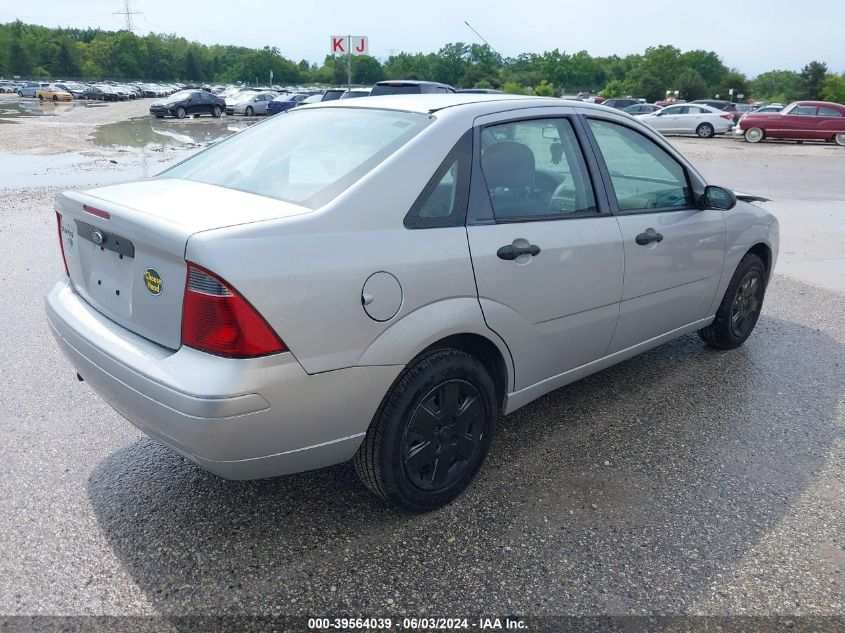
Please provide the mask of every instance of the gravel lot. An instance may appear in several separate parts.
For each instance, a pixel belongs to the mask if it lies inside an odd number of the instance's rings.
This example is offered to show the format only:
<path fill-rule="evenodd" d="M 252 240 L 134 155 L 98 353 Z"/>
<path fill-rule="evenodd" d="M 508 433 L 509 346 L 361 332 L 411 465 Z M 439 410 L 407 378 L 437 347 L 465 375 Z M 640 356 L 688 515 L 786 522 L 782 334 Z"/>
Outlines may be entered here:
<path fill-rule="evenodd" d="M 660 614 L 845 616 L 845 399 L 845 150 L 821 145 L 769 144 L 753 146 L 730 139 L 673 139 L 712 182 L 771 197 L 782 228 L 781 260 L 756 331 L 744 347 L 728 354 L 709 350 L 692 334 L 542 398 L 502 421 L 488 463 L 471 489 L 448 508 L 423 516 L 406 516 L 382 505 L 359 484 L 350 465 L 261 482 L 227 482 L 206 473 L 141 435 L 78 381 L 51 339 L 43 313 L 42 296 L 61 274 L 51 197 L 83 174 L 84 185 L 154 169 L 186 155 L 179 149 L 121 151 L 96 145 L 88 138 L 100 125 L 144 114 L 148 101 L 87 108 L 0 125 L 0 164 L 24 164 L 28 168 L 0 176 L 0 267 L 7 272 L 0 307 L 3 340 L 0 434 L 0 613 L 8 615 L 216 615 L 239 614 L 359 615 Z M 173 125 L 226 126 L 224 121 L 197 120 Z M 57 155 L 70 150 L 83 158 L 69 164 Z"/>

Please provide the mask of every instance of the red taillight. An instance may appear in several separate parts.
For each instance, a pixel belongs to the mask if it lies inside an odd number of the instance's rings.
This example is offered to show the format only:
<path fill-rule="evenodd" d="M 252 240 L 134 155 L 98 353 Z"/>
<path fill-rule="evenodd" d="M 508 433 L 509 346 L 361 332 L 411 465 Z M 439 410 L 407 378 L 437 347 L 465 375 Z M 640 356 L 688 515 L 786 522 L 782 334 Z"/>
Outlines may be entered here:
<path fill-rule="evenodd" d="M 64 248 L 62 236 L 62 216 L 56 211 L 56 216 L 58 228 L 58 238 L 63 262 L 66 275 L 69 276 L 69 272 L 66 258 Z"/>
<path fill-rule="evenodd" d="M 720 115 L 720 119 L 721 118 L 729 120 L 733 118 L 733 115 L 729 114 L 724 114 Z"/>
<path fill-rule="evenodd" d="M 248 358 L 286 351 L 286 346 L 259 313 L 236 291 L 218 276 L 192 262 L 188 262 L 187 275 L 183 306 L 182 329 L 182 344 L 201 350 L 226 357 Z"/>
<path fill-rule="evenodd" d="M 100 210 L 89 206 L 84 204 L 83 210 L 88 213 L 104 219 L 110 219 L 110 213 L 105 211 Z"/>

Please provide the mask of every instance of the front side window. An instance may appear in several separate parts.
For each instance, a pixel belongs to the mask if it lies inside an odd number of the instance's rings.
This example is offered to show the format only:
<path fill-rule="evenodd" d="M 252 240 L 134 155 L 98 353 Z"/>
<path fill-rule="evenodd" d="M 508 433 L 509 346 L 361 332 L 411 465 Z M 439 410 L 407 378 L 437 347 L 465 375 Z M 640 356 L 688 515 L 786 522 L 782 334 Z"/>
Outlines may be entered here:
<path fill-rule="evenodd" d="M 514 122 L 485 127 L 481 133 L 481 166 L 496 220 L 500 222 L 548 219 L 557 219 L 598 212 L 590 179 L 581 149 L 570 121 L 565 118 L 547 118 Z"/>
<path fill-rule="evenodd" d="M 295 110 L 283 117 L 275 117 L 264 123 L 239 133 L 163 173 L 160 177 L 178 178 L 210 184 L 275 198 L 313 208 L 323 205 L 338 195 L 419 133 L 430 121 L 428 116 L 405 112 L 352 108 L 311 109 Z"/>
<path fill-rule="evenodd" d="M 801 105 L 795 107 L 791 114 L 797 115 L 810 116 L 815 116 L 817 113 L 817 108 L 813 106 L 799 106 Z"/>
<path fill-rule="evenodd" d="M 619 211 L 626 211 L 688 207 L 692 205 L 692 196 L 684 168 L 666 151 L 646 136 L 626 126 L 605 120 L 589 119 L 589 123 L 609 172 Z"/>

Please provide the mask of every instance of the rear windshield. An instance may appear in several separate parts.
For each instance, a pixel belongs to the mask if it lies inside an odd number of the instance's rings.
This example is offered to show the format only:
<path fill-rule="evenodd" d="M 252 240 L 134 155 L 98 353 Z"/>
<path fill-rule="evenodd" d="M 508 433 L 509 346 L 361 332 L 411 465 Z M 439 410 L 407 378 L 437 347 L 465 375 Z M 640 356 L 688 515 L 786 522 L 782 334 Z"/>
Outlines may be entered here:
<path fill-rule="evenodd" d="M 373 87 L 370 96 L 375 96 L 401 94 L 421 94 L 421 88 L 419 84 L 396 84 L 388 85 L 378 84 Z"/>
<path fill-rule="evenodd" d="M 201 182 L 279 199 L 312 208 L 319 207 L 337 196 L 421 131 L 431 120 L 425 115 L 402 112 L 353 108 L 317 108 L 301 110 L 296 109 L 239 133 L 161 174 L 161 176 Z"/>

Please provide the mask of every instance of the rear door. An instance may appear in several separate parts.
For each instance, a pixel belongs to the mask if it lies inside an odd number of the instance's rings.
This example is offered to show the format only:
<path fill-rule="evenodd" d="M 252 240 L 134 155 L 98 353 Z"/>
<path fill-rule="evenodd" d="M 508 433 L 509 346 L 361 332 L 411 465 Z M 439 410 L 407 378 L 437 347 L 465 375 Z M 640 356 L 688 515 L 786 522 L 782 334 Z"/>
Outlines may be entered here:
<path fill-rule="evenodd" d="M 527 387 L 604 356 L 616 325 L 622 289 L 623 251 L 620 230 L 601 196 L 594 189 L 589 166 L 592 158 L 583 154 L 585 135 L 571 108 L 538 108 L 526 110 L 525 118 L 514 120 L 513 112 L 478 118 L 467 230 L 480 303 L 488 326 L 506 341 L 514 360 L 516 390 Z"/>
<path fill-rule="evenodd" d="M 694 323 L 707 317 L 720 280 L 725 246 L 725 224 L 723 211 L 697 209 L 695 190 L 703 187 L 668 148 L 648 134 L 618 117 L 610 117 L 593 113 L 586 118 L 598 154 L 608 195 L 624 241 L 625 276 L 619 321 L 608 353 L 619 351 Z"/>

